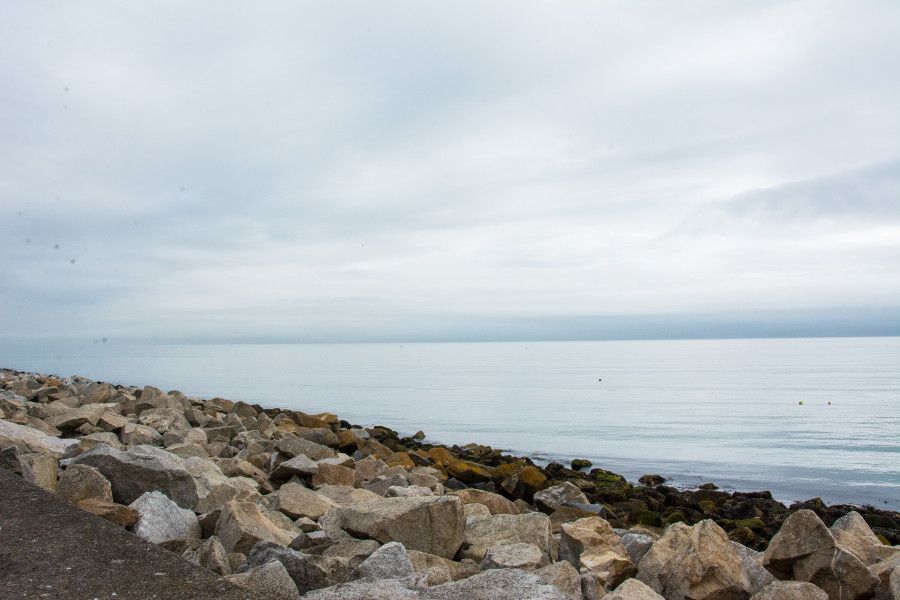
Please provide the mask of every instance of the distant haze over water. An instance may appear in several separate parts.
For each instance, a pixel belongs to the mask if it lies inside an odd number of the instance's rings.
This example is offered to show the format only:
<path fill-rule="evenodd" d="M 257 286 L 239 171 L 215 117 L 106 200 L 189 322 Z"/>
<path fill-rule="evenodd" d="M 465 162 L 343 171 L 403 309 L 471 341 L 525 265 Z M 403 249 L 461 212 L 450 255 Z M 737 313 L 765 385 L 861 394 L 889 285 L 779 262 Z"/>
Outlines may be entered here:
<path fill-rule="evenodd" d="M 144 344 L 0 341 L 0 367 L 83 376 L 119 383 L 157 386 L 203 397 L 215 396 L 313 412 L 329 411 L 360 425 L 384 424 L 408 435 L 422 428 L 430 441 L 445 443 L 483 443 L 545 461 L 584 458 L 634 480 L 643 473 L 658 472 L 682 487 L 712 481 L 726 489 L 769 490 L 786 502 L 818 496 L 830 503 L 847 502 L 900 510 L 900 337 L 871 338 L 751 339 L 567 342 L 153 345 Z"/>

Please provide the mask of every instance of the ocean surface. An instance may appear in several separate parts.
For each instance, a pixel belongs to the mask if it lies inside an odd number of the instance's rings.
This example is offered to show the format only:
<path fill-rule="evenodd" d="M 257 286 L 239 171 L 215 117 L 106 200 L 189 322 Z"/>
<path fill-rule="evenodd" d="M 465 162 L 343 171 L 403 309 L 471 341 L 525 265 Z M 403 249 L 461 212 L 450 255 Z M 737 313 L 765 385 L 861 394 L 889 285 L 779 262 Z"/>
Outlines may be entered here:
<path fill-rule="evenodd" d="M 635 481 L 643 473 L 658 473 L 687 488 L 709 481 L 729 490 L 770 490 L 783 502 L 819 496 L 829 503 L 853 503 L 900 510 L 900 338 L 778 339 L 495 343 L 160 345 L 0 341 L 0 366 L 63 375 L 77 374 L 112 382 L 180 390 L 191 396 L 226 398 L 314 412 L 329 411 L 359 425 L 383 424 L 409 435 L 423 429 L 430 441 L 445 443 L 483 443 L 543 461 L 584 458 Z"/>

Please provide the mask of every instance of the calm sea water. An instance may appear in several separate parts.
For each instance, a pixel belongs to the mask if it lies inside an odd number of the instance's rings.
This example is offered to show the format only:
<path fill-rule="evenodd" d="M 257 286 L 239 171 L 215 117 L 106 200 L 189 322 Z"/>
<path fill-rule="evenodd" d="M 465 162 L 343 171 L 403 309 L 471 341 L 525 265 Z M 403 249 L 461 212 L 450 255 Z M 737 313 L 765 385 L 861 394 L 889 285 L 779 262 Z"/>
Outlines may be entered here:
<path fill-rule="evenodd" d="M 770 490 L 783 501 L 819 496 L 829 502 L 850 502 L 900 510 L 900 338 L 793 339 L 411 344 L 147 345 L 0 342 L 0 366 L 66 375 L 79 374 L 102 380 L 138 385 L 150 384 L 203 397 L 217 396 L 313 412 L 330 411 L 358 425 L 384 424 L 408 435 L 422 428 L 430 440 L 445 443 L 484 443 L 541 460 L 567 461 L 578 456 L 634 480 L 643 473 L 657 472 L 686 487 L 711 480 L 727 490 Z"/>

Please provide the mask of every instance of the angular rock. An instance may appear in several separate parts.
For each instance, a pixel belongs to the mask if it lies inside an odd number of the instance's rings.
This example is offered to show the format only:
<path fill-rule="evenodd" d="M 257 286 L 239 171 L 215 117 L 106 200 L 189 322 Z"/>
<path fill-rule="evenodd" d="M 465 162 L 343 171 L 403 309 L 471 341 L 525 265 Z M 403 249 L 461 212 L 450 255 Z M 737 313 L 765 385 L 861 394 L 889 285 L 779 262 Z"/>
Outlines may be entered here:
<path fill-rule="evenodd" d="M 193 458 L 184 459 L 156 447 L 143 445 L 134 447 L 124 452 L 102 445 L 96 447 L 73 459 L 70 464 L 85 464 L 96 468 L 111 482 L 114 497 L 117 501 L 130 504 L 146 491 L 159 490 L 180 506 L 194 510 L 198 509 L 198 504 L 212 492 L 218 484 L 228 484 L 228 480 L 212 461 Z M 197 512 L 209 512 L 201 509 Z"/>
<path fill-rule="evenodd" d="M 411 549 L 452 558 L 460 546 L 465 528 L 462 508 L 459 498 L 446 497 L 433 497 L 387 498 L 358 503 L 333 509 L 336 525 L 354 536 L 374 539 L 382 543 L 396 541 Z"/>
<path fill-rule="evenodd" d="M 534 573 L 542 579 L 542 580 L 558 588 L 565 596 L 571 600 L 582 600 L 581 582 L 578 571 L 567 561 L 562 560 L 540 568 Z"/>
<path fill-rule="evenodd" d="M 870 566 L 887 559 L 891 557 L 897 550 L 888 546 L 883 545 L 860 514 L 854 510 L 835 521 L 829 529 L 838 545 L 857 556 L 865 565 Z"/>
<path fill-rule="evenodd" d="M 183 556 L 186 560 L 220 575 L 227 575 L 232 573 L 232 568 L 226 551 L 216 536 L 211 536 L 206 540 L 195 550 L 185 550 Z"/>
<path fill-rule="evenodd" d="M 79 444 L 77 440 L 63 439 L 48 435 L 36 429 L 2 420 L 0 420 L 0 448 L 15 446 L 25 451 L 49 454 L 60 459 L 66 452 L 69 447 Z"/>
<path fill-rule="evenodd" d="M 404 582 L 408 585 L 412 585 L 416 574 L 405 547 L 397 542 L 390 542 L 382 546 L 363 561 L 351 574 L 350 579 L 371 579 L 375 580 L 392 579 Z"/>
<path fill-rule="evenodd" d="M 567 481 L 558 485 L 546 488 L 534 494 L 534 503 L 537 508 L 548 514 L 552 513 L 558 509 L 566 502 L 581 504 L 588 504 L 588 499 L 582 491 L 572 483 Z"/>
<path fill-rule="evenodd" d="M 62 431 L 72 431 L 85 424 L 96 425 L 101 416 L 111 408 L 117 408 L 116 404 L 89 404 L 74 408 L 63 413 L 49 417 L 45 420 L 48 425 L 55 427 Z"/>
<path fill-rule="evenodd" d="M 297 587 L 301 594 L 316 589 L 333 585 L 345 580 L 349 573 L 349 568 L 340 560 L 331 557 L 307 554 L 278 546 L 269 542 L 260 542 L 253 547 L 240 571 L 244 571 L 256 568 L 273 560 L 277 561 L 282 564 Z"/>
<path fill-rule="evenodd" d="M 548 517 L 541 513 L 519 514 L 521 515 L 499 514 L 481 517 L 472 517 L 466 521 L 465 533 L 460 554 L 463 558 L 469 558 L 480 562 L 490 547 L 502 544 L 523 543 L 532 543 L 538 546 L 545 555 L 549 556 L 550 523 Z"/>
<path fill-rule="evenodd" d="M 300 455 L 289 459 L 279 464 L 271 473 L 271 479 L 276 481 L 289 479 L 291 476 L 296 475 L 303 477 L 315 474 L 318 470 L 319 466 L 314 460 L 304 455 Z"/>
<path fill-rule="evenodd" d="M 144 425 L 129 422 L 123 426 L 120 432 L 120 438 L 122 443 L 130 446 L 149 445 L 157 446 L 162 444 L 162 435 L 154 428 Z"/>
<path fill-rule="evenodd" d="M 94 498 L 111 502 L 113 501 L 112 489 L 109 481 L 96 469 L 87 465 L 74 464 L 63 470 L 57 486 L 57 493 L 59 497 L 75 505 L 82 500 L 89 498 Z"/>
<path fill-rule="evenodd" d="M 319 518 L 330 509 L 339 505 L 327 497 L 296 483 L 286 483 L 277 491 L 278 509 L 293 518 L 306 517 L 314 520 Z"/>
<path fill-rule="evenodd" d="M 387 489 L 386 497 L 402 497 L 425 496 L 435 496 L 434 492 L 430 489 L 426 487 L 412 485 L 408 486 L 392 486 Z"/>
<path fill-rule="evenodd" d="M 483 573 L 464 579 L 432 587 L 422 592 L 421 597 L 425 600 L 523 600 L 566 600 L 566 595 L 556 587 L 545 582 L 536 574 L 517 569 L 492 569 Z"/>
<path fill-rule="evenodd" d="M 379 500 L 381 497 L 374 493 L 367 490 L 345 486 L 322 485 L 316 492 L 330 499 L 341 506 L 349 506 L 365 502 Z"/>
<path fill-rule="evenodd" d="M 319 460 L 329 458 L 333 458 L 337 456 L 337 452 L 326 446 L 309 441 L 292 434 L 288 434 L 276 443 L 277 450 L 289 457 L 304 456 L 314 460 Z"/>
<path fill-rule="evenodd" d="M 621 540 L 606 520 L 599 517 L 588 517 L 569 523 L 562 524 L 560 529 L 559 560 L 566 560 L 579 570 L 586 569 L 590 571 L 598 578 L 599 584 L 608 589 L 614 588 L 626 579 L 634 575 L 637 570 L 631 561 Z"/>
<path fill-rule="evenodd" d="M 802 509 L 791 514 L 784 522 L 778 532 L 770 541 L 764 554 L 763 565 L 781 579 L 785 579 L 789 577 L 796 562 L 811 555 L 816 552 L 836 547 L 836 541 L 831 533 L 822 521 L 812 510 Z"/>
<path fill-rule="evenodd" d="M 408 555 L 417 575 L 417 580 L 424 585 L 432 586 L 472 576 L 480 572 L 480 568 L 472 562 L 460 563 L 428 553 L 410 550 Z"/>
<path fill-rule="evenodd" d="M 181 508 L 161 492 L 154 491 L 144 493 L 129 506 L 140 514 L 133 528 L 133 532 L 139 537 L 155 544 L 171 547 L 177 547 L 177 543 L 186 544 L 194 540 L 199 540 L 201 536 L 200 524 L 195 514 L 190 510 Z"/>
<path fill-rule="evenodd" d="M 333 465 L 321 460 L 316 471 L 312 476 L 311 483 L 314 487 L 319 487 L 323 485 L 339 485 L 354 486 L 355 472 L 353 469 L 339 465 Z"/>
<path fill-rule="evenodd" d="M 711 520 L 704 520 L 691 527 L 680 523 L 669 526 L 661 537 L 646 554 L 638 566 L 638 578 L 668 600 L 745 600 L 749 598 L 750 583 L 742 567 L 741 560 L 724 531 Z"/>
<path fill-rule="evenodd" d="M 452 494 L 458 496 L 464 505 L 475 503 L 481 504 L 486 506 L 491 514 L 518 514 L 520 512 L 513 502 L 498 494 L 473 488 L 454 491 Z"/>
<path fill-rule="evenodd" d="M 540 547 L 532 543 L 514 543 L 512 544 L 502 544 L 493 546 L 488 549 L 480 565 L 482 569 L 511 568 L 516 568 L 529 570 L 538 568 L 549 562 Z"/>
<path fill-rule="evenodd" d="M 23 479 L 38 486 L 47 491 L 52 493 L 57 491 L 58 463 L 57 458 L 50 454 L 31 452 L 25 453 L 18 453 L 18 457 L 21 469 L 21 475 Z"/>
<path fill-rule="evenodd" d="M 793 576 L 796 581 L 812 583 L 825 591 L 831 600 L 859 600 L 872 596 L 878 587 L 879 580 L 857 557 L 839 546 L 830 549 L 819 551 L 795 563 L 793 569 Z"/>
<path fill-rule="evenodd" d="M 139 517 L 139 513 L 135 510 L 127 506 L 95 498 L 88 498 L 78 502 L 77 506 L 82 509 L 122 527 L 129 527 L 135 524 Z"/>
<path fill-rule="evenodd" d="M 748 578 L 750 585 L 750 591 L 751 595 L 755 594 L 770 584 L 776 581 L 776 578 L 767 570 L 762 566 L 762 553 L 753 550 L 735 541 L 731 541 L 732 548 L 734 548 L 741 560 L 742 567 Z"/>
<path fill-rule="evenodd" d="M 652 546 L 654 542 L 654 538 L 642 533 L 634 532 L 624 532 L 620 537 L 630 560 L 634 565 L 638 565 L 643 557 Z"/>
<path fill-rule="evenodd" d="M 280 562 L 273 560 L 261 566 L 236 574 L 226 575 L 225 579 L 233 584 L 246 589 L 253 593 L 272 600 L 296 600 L 300 599 L 300 593 L 284 566 Z"/>
<path fill-rule="evenodd" d="M 637 579 L 628 579 L 622 583 L 614 590 L 603 596 L 609 600 L 663 600 L 663 598 L 651 588 Z"/>
<path fill-rule="evenodd" d="M 393 579 L 383 580 L 360 580 L 311 591 L 303 596 L 303 600 L 417 600 L 421 597 L 418 592 L 408 589 L 403 582 Z"/>
<path fill-rule="evenodd" d="M 804 582 L 782 581 L 776 581 L 769 584 L 753 595 L 751 600 L 828 600 L 828 596 L 826 592 L 811 583 Z"/>
<path fill-rule="evenodd" d="M 297 534 L 280 528 L 265 515 L 255 503 L 247 502 L 228 501 L 224 506 L 217 522 L 215 532 L 220 541 L 228 552 L 240 552 L 246 554 L 257 542 L 267 541 L 286 548 Z"/>

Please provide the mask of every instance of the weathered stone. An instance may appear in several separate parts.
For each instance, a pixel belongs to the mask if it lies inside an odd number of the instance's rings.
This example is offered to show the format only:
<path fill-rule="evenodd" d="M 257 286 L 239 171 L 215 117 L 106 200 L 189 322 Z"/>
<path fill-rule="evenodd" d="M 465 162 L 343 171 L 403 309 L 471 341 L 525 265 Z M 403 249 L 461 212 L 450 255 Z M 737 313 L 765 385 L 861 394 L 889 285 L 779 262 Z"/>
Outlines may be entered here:
<path fill-rule="evenodd" d="M 285 568 L 301 594 L 311 590 L 328 586 L 344 581 L 349 573 L 349 567 L 342 561 L 332 557 L 307 554 L 277 545 L 270 542 L 260 542 L 253 547 L 240 571 L 256 568 L 273 560 L 280 562 Z"/>
<path fill-rule="evenodd" d="M 261 510 L 255 503 L 247 502 L 228 501 L 223 507 L 216 525 L 215 533 L 226 550 L 230 552 L 240 552 L 246 554 L 257 542 L 266 541 L 285 547 L 289 545 L 296 534 L 279 527 L 267 516 Z"/>
<path fill-rule="evenodd" d="M 560 530 L 559 558 L 569 562 L 577 569 L 587 569 L 594 573 L 605 588 L 612 589 L 622 581 L 635 574 L 636 570 L 621 540 L 606 520 L 599 517 L 587 517 L 570 523 L 562 524 Z"/>
<path fill-rule="evenodd" d="M 331 508 L 339 505 L 327 497 L 296 483 L 286 483 L 277 491 L 278 509 L 293 518 L 306 517 L 317 519 Z"/>
<path fill-rule="evenodd" d="M 454 491 L 452 494 L 458 496 L 464 505 L 475 503 L 481 504 L 486 506 L 491 514 L 518 514 L 520 512 L 513 502 L 498 494 L 473 488 Z"/>
<path fill-rule="evenodd" d="M 890 600 L 900 600 L 900 566 L 893 569 L 889 578 L 889 594 Z"/>
<path fill-rule="evenodd" d="M 780 581 L 774 581 L 763 588 L 752 596 L 751 600 L 828 600 L 827 593 L 813 584 L 806 582 Z"/>
<path fill-rule="evenodd" d="M 308 457 L 303 455 L 299 455 L 282 462 L 271 472 L 271 479 L 276 481 L 289 479 L 292 475 L 298 475 L 302 477 L 312 475 L 318 471 L 319 466 L 315 461 Z"/>
<path fill-rule="evenodd" d="M 310 482 L 315 487 L 319 487 L 323 485 L 340 485 L 353 486 L 356 472 L 352 469 L 344 466 L 329 464 L 325 462 L 319 462 L 316 472 L 313 474 Z"/>
<path fill-rule="evenodd" d="M 836 541 L 831 533 L 822 521 L 812 510 L 803 509 L 793 513 L 785 520 L 777 534 L 771 540 L 764 555 L 763 562 L 764 566 L 782 579 L 786 579 L 791 573 L 795 563 L 819 551 L 831 549 L 836 546 Z"/>
<path fill-rule="evenodd" d="M 341 506 L 349 506 L 364 502 L 379 500 L 380 496 L 367 490 L 345 486 L 322 485 L 317 491 L 320 495 L 325 496 Z"/>
<path fill-rule="evenodd" d="M 317 460 L 337 457 L 337 452 L 330 448 L 302 438 L 292 434 L 288 434 L 276 443 L 277 450 L 289 457 L 306 456 L 311 459 Z"/>
<path fill-rule="evenodd" d="M 300 593 L 284 566 L 275 559 L 263 565 L 240 573 L 226 575 L 225 579 L 233 584 L 246 589 L 253 593 L 272 600 L 296 600 L 300 598 Z"/>
<path fill-rule="evenodd" d="M 46 418 L 46 423 L 63 431 L 72 431 L 85 424 L 96 425 L 101 416 L 111 409 L 118 407 L 114 404 L 89 404 L 70 409 L 63 413 Z"/>
<path fill-rule="evenodd" d="M 408 555 L 417 575 L 417 580 L 428 587 L 468 577 L 480 572 L 480 568 L 474 562 L 457 562 L 431 554 L 413 550 L 409 550 Z"/>
<path fill-rule="evenodd" d="M 652 546 L 654 542 L 654 538 L 643 533 L 633 532 L 624 532 L 620 537 L 630 560 L 634 565 L 638 565 L 643 557 Z"/>
<path fill-rule="evenodd" d="M 453 557 L 461 544 L 465 525 L 461 504 L 458 498 L 444 497 L 413 497 L 409 498 L 387 498 L 358 503 L 334 509 L 336 524 L 351 535 L 371 538 L 383 543 L 397 541 L 409 548 L 449 558 Z"/>
<path fill-rule="evenodd" d="M 750 585 L 750 595 L 755 594 L 770 584 L 776 581 L 776 578 L 767 570 L 762 566 L 762 553 L 753 550 L 735 541 L 731 541 L 731 546 L 737 553 L 741 560 L 742 567 L 748 578 Z"/>
<path fill-rule="evenodd" d="M 181 508 L 164 494 L 157 491 L 145 492 L 129 506 L 140 514 L 133 530 L 137 536 L 159 545 L 170 544 L 176 542 L 187 543 L 193 540 L 199 540 L 201 536 L 201 529 L 196 515 L 190 510 Z"/>
<path fill-rule="evenodd" d="M 77 506 L 82 509 L 123 527 L 129 527 L 135 524 L 139 517 L 139 513 L 135 510 L 127 506 L 95 498 L 88 498 L 78 502 Z"/>
<path fill-rule="evenodd" d="M 561 591 L 565 596 L 571 600 L 582 600 L 581 583 L 578 571 L 567 561 L 562 560 L 551 564 L 536 570 L 534 573 L 547 583 L 553 585 Z"/>
<path fill-rule="evenodd" d="M 51 455 L 57 458 L 61 458 L 70 446 L 77 445 L 78 440 L 62 439 L 48 435 L 36 429 L 2 420 L 0 420 L 0 448 L 15 446 L 27 452 L 37 452 Z"/>
<path fill-rule="evenodd" d="M 165 450 L 182 458 L 195 457 L 204 459 L 210 457 L 204 446 L 196 443 L 175 443 L 165 448 Z"/>
<path fill-rule="evenodd" d="M 876 598 L 887 600 L 891 597 L 890 579 L 893 573 L 900 571 L 900 548 L 892 548 L 896 553 L 894 556 L 869 567 L 869 572 L 879 580 L 878 587 L 876 591 Z"/>
<path fill-rule="evenodd" d="M 627 579 L 614 590 L 603 596 L 608 600 L 663 600 L 663 598 L 651 588 L 637 579 Z"/>
<path fill-rule="evenodd" d="M 750 584 L 741 564 L 741 560 L 724 531 L 711 520 L 704 520 L 691 527 L 680 523 L 669 526 L 663 535 L 646 554 L 638 566 L 638 578 L 669 600 L 746 600 L 749 596 Z"/>
<path fill-rule="evenodd" d="M 482 569 L 505 568 L 536 569 L 546 564 L 548 560 L 541 548 L 532 543 L 514 543 L 512 544 L 501 544 L 490 547 L 481 562 Z"/>
<path fill-rule="evenodd" d="M 835 521 L 829 529 L 839 546 L 852 553 L 866 565 L 871 566 L 892 557 L 897 550 L 888 546 L 883 545 L 860 514 L 856 511 L 852 511 Z"/>
<path fill-rule="evenodd" d="M 112 484 L 113 496 L 117 501 L 130 504 L 146 491 L 157 490 L 165 494 L 180 506 L 201 512 L 209 512 L 198 505 L 221 484 L 229 484 L 228 480 L 213 462 L 192 457 L 184 459 L 156 447 L 144 445 L 134 447 L 126 452 L 100 445 L 73 459 L 71 464 L 86 464 L 99 470 Z"/>
<path fill-rule="evenodd" d="M 158 445 L 162 444 L 162 435 L 154 428 L 144 425 L 129 422 L 123 426 L 120 432 L 120 438 L 122 443 L 130 446 L 147 445 Z"/>
<path fill-rule="evenodd" d="M 470 485 L 475 483 L 492 481 L 495 476 L 495 472 L 493 468 L 488 466 L 479 464 L 474 462 L 451 458 L 445 465 L 446 472 L 452 477 L 460 481 Z"/>
<path fill-rule="evenodd" d="M 552 513 L 558 509 L 564 502 L 568 502 L 584 504 L 588 504 L 588 499 L 582 491 L 574 485 L 568 481 L 561 484 L 546 488 L 534 494 L 534 503 L 537 508 L 548 514 Z"/>
<path fill-rule="evenodd" d="M 831 600 L 859 600 L 873 595 L 878 586 L 879 580 L 857 557 L 839 546 L 819 551 L 793 564 L 793 576 L 796 581 L 812 583 L 825 591 Z"/>
<path fill-rule="evenodd" d="M 355 476 L 354 485 L 361 486 L 375 477 L 386 472 L 389 468 L 385 462 L 375 457 L 369 456 L 360 461 L 357 461 L 354 466 Z"/>
<path fill-rule="evenodd" d="M 328 427 L 301 427 L 296 431 L 295 435 L 312 442 L 325 446 L 336 448 L 339 444 L 339 440 L 336 434 Z"/>
<path fill-rule="evenodd" d="M 386 497 L 402 497 L 425 496 L 435 496 L 434 492 L 430 488 L 412 485 L 411 485 L 409 486 L 392 486 L 387 489 Z"/>
<path fill-rule="evenodd" d="M 392 579 L 402 581 L 409 585 L 414 582 L 416 573 L 404 546 L 397 542 L 390 542 L 382 546 L 363 561 L 351 574 L 350 579 L 371 579 L 375 580 Z"/>
<path fill-rule="evenodd" d="M 425 600 L 511 600 L 566 600 L 566 595 L 556 587 L 545 582 L 536 574 L 517 569 L 491 569 L 483 573 L 430 588 L 422 592 L 421 597 Z"/>
<path fill-rule="evenodd" d="M 50 454 L 31 452 L 19 452 L 18 457 L 21 468 L 21 474 L 22 478 L 29 482 L 34 484 L 51 493 L 56 492 L 57 488 L 58 464 L 57 458 Z"/>
<path fill-rule="evenodd" d="M 381 475 L 377 476 L 365 484 L 364 489 L 383 497 L 387 495 L 388 490 L 392 487 L 399 487 L 408 486 L 408 481 L 405 474 L 401 474 L 393 473 L 394 474 Z"/>
<path fill-rule="evenodd" d="M 479 562 L 483 559 L 489 548 L 496 545 L 518 543 L 532 543 L 538 546 L 544 554 L 549 555 L 549 544 L 550 533 L 549 518 L 541 513 L 520 514 L 522 515 L 498 514 L 481 517 L 473 517 L 467 520 L 463 542 L 460 554 L 463 558 L 469 558 Z"/>
<path fill-rule="evenodd" d="M 231 564 L 226 551 L 216 536 L 211 536 L 206 540 L 195 550 L 185 550 L 183 556 L 186 560 L 220 575 L 229 575 L 232 571 Z"/>
<path fill-rule="evenodd" d="M 303 600 L 417 600 L 421 597 L 418 592 L 407 588 L 403 582 L 393 579 L 385 579 L 383 580 L 360 580 L 311 591 L 303 596 Z"/>
<path fill-rule="evenodd" d="M 66 468 L 60 476 L 57 488 L 57 494 L 63 499 L 75 505 L 82 500 L 89 498 L 94 498 L 112 502 L 113 498 L 111 484 L 98 470 L 87 465 L 73 464 Z"/>

